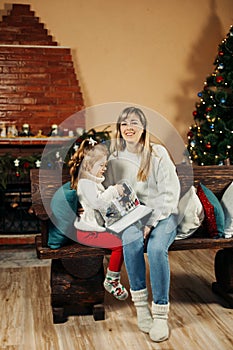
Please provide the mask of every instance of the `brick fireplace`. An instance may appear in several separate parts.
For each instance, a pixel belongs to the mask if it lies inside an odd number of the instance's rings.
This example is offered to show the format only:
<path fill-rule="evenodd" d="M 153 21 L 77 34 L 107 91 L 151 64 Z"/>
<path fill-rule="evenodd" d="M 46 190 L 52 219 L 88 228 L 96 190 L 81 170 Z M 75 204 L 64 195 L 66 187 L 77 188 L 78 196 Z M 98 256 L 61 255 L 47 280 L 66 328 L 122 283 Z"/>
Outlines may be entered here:
<path fill-rule="evenodd" d="M 8 4 L 5 8 L 5 12 L 0 23 L 0 133 L 0 158 L 5 152 L 9 152 L 16 157 L 21 154 L 29 154 L 38 151 L 42 152 L 47 140 L 40 136 L 48 136 L 53 124 L 59 125 L 75 113 L 84 109 L 84 101 L 78 79 L 75 71 L 70 48 L 61 46 L 49 35 L 44 25 L 31 9 L 30 5 L 20 4 Z M 3 199 L 1 197 L 1 208 L 0 223 L 9 227 L 14 220 L 26 210 L 26 214 L 30 213 L 30 184 L 23 184 L 10 184 L 6 190 Z M 0 235 L 0 244 L 7 244 L 32 243 L 34 239 L 23 235 L 16 237 Z M 14 137 L 8 134 L 9 127 L 14 125 L 20 133 L 24 124 L 30 124 L 30 131 L 34 137 Z M 85 128 L 85 113 L 78 113 L 76 117 L 72 119 L 72 128 Z M 29 221 L 26 216 L 26 221 L 21 223 L 26 225 Z M 11 218 L 6 217 L 11 210 Z M 1 133 L 4 127 L 7 134 Z M 61 142 L 63 140 L 56 140 L 54 144 Z M 4 200 L 9 209 L 3 204 Z M 21 202 L 17 201 L 20 196 Z"/>
<path fill-rule="evenodd" d="M 37 134 L 38 130 L 42 130 L 44 135 L 48 134 L 52 124 L 59 124 L 71 115 L 84 108 L 84 103 L 82 94 L 75 71 L 70 48 L 59 46 L 47 32 L 44 25 L 30 8 L 30 5 L 14 4 L 7 11 L 7 15 L 3 16 L 0 25 L 0 122 L 10 123 L 15 122 L 19 131 L 24 123 L 30 124 L 32 134 Z M 85 127 L 85 122 L 83 114 L 75 122 L 77 127 Z"/>

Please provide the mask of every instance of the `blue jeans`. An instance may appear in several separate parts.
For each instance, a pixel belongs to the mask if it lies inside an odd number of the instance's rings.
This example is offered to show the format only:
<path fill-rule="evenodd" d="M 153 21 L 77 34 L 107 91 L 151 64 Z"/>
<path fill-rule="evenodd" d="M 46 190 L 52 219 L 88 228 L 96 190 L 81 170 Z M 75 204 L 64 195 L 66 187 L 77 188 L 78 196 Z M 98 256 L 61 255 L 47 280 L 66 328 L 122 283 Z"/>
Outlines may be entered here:
<path fill-rule="evenodd" d="M 148 261 L 150 269 L 150 280 L 154 304 L 167 304 L 169 301 L 170 275 L 170 269 L 168 255 L 168 251 L 169 247 L 173 242 L 175 238 L 177 230 L 177 216 L 172 215 L 165 219 L 160 221 L 155 228 L 151 231 L 147 247 Z M 146 287 L 146 267 L 144 255 L 144 245 L 143 232 L 137 225 L 133 225 L 125 230 L 122 236 L 124 257 L 126 269 L 127 271 L 131 290 L 135 291 L 147 288 Z"/>

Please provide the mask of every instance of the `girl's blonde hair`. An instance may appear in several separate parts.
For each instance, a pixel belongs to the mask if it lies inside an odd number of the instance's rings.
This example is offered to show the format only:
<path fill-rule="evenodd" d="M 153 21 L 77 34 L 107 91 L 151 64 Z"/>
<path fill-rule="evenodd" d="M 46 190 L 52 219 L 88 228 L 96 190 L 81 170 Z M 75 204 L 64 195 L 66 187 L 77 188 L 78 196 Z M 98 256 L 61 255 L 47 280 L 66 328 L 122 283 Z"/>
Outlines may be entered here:
<path fill-rule="evenodd" d="M 122 136 L 121 131 L 121 123 L 127 119 L 131 115 L 136 115 L 139 119 L 143 127 L 143 132 L 139 141 L 138 147 L 138 151 L 141 155 L 141 161 L 139 169 L 137 175 L 137 181 L 145 181 L 148 177 L 150 169 L 151 163 L 151 158 L 152 148 L 150 142 L 150 136 L 147 130 L 147 120 L 142 110 L 138 108 L 134 107 L 126 107 L 119 116 L 117 122 L 115 135 L 115 139 L 113 141 L 112 152 L 117 156 L 119 151 L 123 151 L 126 147 L 126 143 Z"/>
<path fill-rule="evenodd" d="M 96 162 L 104 156 L 108 156 L 108 150 L 105 144 L 99 143 L 93 144 L 93 140 L 89 139 L 84 139 L 77 150 L 73 155 L 67 164 L 70 168 L 71 184 L 71 188 L 76 190 L 78 185 L 78 179 L 82 177 L 82 173 L 86 171 L 90 171 L 93 167 Z"/>

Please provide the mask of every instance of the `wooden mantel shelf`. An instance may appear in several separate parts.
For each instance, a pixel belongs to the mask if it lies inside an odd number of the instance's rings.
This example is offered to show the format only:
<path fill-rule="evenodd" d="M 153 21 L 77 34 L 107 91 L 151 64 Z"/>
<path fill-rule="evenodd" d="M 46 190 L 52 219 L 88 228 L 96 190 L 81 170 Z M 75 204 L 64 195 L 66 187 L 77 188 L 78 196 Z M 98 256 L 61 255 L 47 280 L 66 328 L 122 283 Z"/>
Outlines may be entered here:
<path fill-rule="evenodd" d="M 0 156 L 11 153 L 10 154 L 15 157 L 24 156 L 28 156 L 32 154 L 38 153 L 42 153 L 44 149 L 48 147 L 48 150 L 55 147 L 59 147 L 63 146 L 66 147 L 70 147 L 76 141 L 76 137 L 39 137 L 41 138 L 35 137 L 26 137 L 4 138 L 0 137 Z"/>
<path fill-rule="evenodd" d="M 5 145 L 10 146 L 10 145 L 14 146 L 18 146 L 37 145 L 44 145 L 44 147 L 47 143 L 52 144 L 61 144 L 68 141 L 74 140 L 74 138 L 68 137 L 15 137 L 13 138 L 0 138 L 0 146 L 4 146 Z"/>

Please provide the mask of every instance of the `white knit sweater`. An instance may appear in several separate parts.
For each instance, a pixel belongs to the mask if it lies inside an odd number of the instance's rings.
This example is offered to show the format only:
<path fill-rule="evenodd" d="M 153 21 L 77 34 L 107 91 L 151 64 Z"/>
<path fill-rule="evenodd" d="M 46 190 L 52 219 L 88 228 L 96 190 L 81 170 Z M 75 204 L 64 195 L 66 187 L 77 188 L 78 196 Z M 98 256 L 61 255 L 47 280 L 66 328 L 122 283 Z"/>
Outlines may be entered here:
<path fill-rule="evenodd" d="M 105 182 L 106 186 L 117 183 L 123 179 L 127 180 L 132 186 L 141 202 L 155 210 L 153 212 L 147 223 L 149 225 L 156 226 L 159 220 L 165 219 L 171 214 L 178 214 L 178 205 L 180 194 L 180 185 L 175 166 L 170 157 L 165 147 L 158 144 L 153 144 L 152 147 L 153 150 L 152 155 L 152 167 L 148 179 L 143 182 L 137 180 L 137 175 L 140 163 L 140 154 L 132 153 L 126 150 L 119 152 L 118 156 L 111 155 L 109 159 L 107 172 L 105 174 L 106 180 Z"/>
<path fill-rule="evenodd" d="M 79 218 L 77 217 L 73 225 L 78 229 L 85 231 L 95 231 L 102 232 L 107 230 L 97 222 L 97 218 L 98 216 L 96 210 L 107 208 L 111 200 L 115 198 L 119 195 L 117 190 L 114 186 L 110 186 L 106 190 L 102 184 L 105 178 L 103 177 L 99 178 L 87 173 L 85 177 L 79 180 L 77 192 L 80 203 L 84 211 Z"/>

